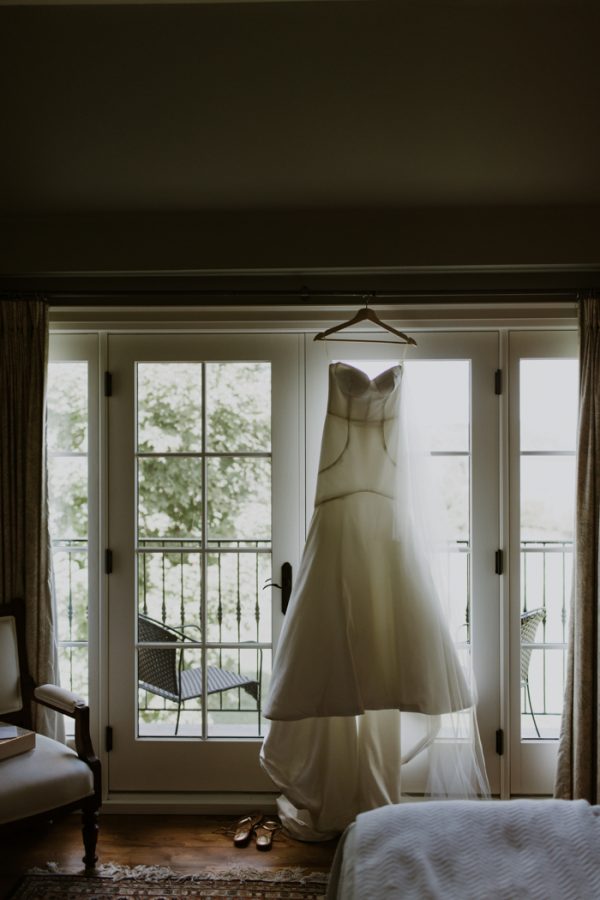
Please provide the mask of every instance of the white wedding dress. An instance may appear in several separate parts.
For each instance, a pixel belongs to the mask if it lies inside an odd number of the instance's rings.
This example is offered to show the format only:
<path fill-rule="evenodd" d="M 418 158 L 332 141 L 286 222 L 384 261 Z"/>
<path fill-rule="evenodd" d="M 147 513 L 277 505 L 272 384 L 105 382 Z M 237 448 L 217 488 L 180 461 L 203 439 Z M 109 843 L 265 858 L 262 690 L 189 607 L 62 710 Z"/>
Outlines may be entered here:
<path fill-rule="evenodd" d="M 273 720 L 261 752 L 261 764 L 284 795 L 279 799 L 279 813 L 286 828 L 297 837 L 316 841 L 340 832 L 359 812 L 402 800 L 401 766 L 440 743 L 438 736 L 459 738 L 456 755 L 443 768 L 429 773 L 430 792 L 438 796 L 464 796 L 487 791 L 472 708 L 475 701 L 445 620 L 419 520 L 422 512 L 415 497 L 415 466 L 407 445 L 402 403 L 403 368 L 399 364 L 371 380 L 364 372 L 342 362 L 329 367 L 329 393 L 313 517 L 276 656 L 264 715 Z"/>

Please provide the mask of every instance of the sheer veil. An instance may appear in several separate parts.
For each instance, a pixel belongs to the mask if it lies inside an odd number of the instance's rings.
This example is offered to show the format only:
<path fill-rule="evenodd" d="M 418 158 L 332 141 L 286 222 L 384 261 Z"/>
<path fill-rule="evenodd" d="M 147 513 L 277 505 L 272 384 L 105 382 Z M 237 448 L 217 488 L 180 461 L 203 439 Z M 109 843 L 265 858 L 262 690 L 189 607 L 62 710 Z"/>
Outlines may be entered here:
<path fill-rule="evenodd" d="M 406 565 L 417 583 L 430 585 L 431 592 L 437 598 L 439 619 L 431 624 L 430 646 L 432 656 L 437 652 L 443 630 L 448 628 L 461 662 L 460 671 L 448 665 L 446 695 L 441 701 L 446 711 L 440 715 L 429 716 L 418 713 L 402 713 L 402 765 L 407 767 L 411 764 L 425 766 L 426 776 L 425 794 L 435 799 L 488 797 L 489 789 L 476 716 L 477 693 L 472 668 L 465 613 L 468 598 L 452 595 L 450 579 L 452 556 L 459 549 L 451 537 L 451 530 L 430 451 L 426 445 L 425 410 L 419 406 L 415 386 L 416 370 L 409 362 L 403 366 L 403 380 L 395 422 L 398 432 L 391 438 L 397 449 L 396 468 L 394 533 Z"/>

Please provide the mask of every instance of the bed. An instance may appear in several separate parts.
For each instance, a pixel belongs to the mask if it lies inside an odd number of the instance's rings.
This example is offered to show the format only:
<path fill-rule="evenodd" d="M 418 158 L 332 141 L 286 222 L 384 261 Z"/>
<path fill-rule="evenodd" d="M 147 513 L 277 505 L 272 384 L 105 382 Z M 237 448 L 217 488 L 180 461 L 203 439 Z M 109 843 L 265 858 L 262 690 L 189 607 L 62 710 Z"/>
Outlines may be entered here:
<path fill-rule="evenodd" d="M 600 897 L 600 806 L 591 806 L 585 801 L 542 800 L 413 802 L 384 807 L 359 815 L 343 834 L 337 849 L 327 893 L 327 900 L 387 900 L 397 897 L 409 900 L 484 900 L 515 900 L 521 898 L 540 900 L 589 900 Z"/>

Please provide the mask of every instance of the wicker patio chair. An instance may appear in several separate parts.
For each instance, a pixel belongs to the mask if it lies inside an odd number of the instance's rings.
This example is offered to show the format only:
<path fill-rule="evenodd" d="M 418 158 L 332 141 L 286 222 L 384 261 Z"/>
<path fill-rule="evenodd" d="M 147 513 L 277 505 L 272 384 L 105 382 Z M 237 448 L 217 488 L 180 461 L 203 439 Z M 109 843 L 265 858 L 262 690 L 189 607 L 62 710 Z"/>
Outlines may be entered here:
<path fill-rule="evenodd" d="M 140 646 L 138 652 L 138 675 L 139 685 L 144 689 L 178 704 L 175 732 L 177 736 L 182 704 L 189 700 L 203 697 L 202 668 L 187 669 L 183 667 L 183 647 L 146 647 Z M 240 688 L 256 700 L 258 720 L 260 731 L 262 663 L 262 650 L 259 649 L 259 674 L 256 680 L 231 671 L 207 665 L 207 694 L 218 693 Z M 138 614 L 138 638 L 140 643 L 150 642 L 157 643 L 184 644 L 188 639 L 183 631 L 173 628 L 142 614 Z"/>
<path fill-rule="evenodd" d="M 538 737 L 540 737 L 540 733 L 533 709 L 531 698 L 529 683 L 529 668 L 533 646 L 527 646 L 533 644 L 538 629 L 541 623 L 545 621 L 546 617 L 546 610 L 543 608 L 539 608 L 522 613 L 520 623 L 521 649 L 520 674 L 521 683 L 525 688 L 531 716 Z"/>

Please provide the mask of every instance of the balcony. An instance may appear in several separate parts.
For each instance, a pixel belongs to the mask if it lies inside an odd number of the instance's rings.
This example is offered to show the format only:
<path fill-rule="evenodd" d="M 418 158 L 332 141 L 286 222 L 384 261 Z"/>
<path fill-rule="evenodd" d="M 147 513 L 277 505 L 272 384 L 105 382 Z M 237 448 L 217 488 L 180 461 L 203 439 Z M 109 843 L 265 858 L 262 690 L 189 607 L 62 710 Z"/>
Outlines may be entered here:
<path fill-rule="evenodd" d="M 205 649 L 207 664 L 258 679 L 262 685 L 261 700 L 266 696 L 271 672 L 270 629 L 270 592 L 263 589 L 270 572 L 271 549 L 269 540 L 218 540 L 202 551 L 191 542 L 159 550 L 148 542 L 141 542 L 138 592 L 140 612 L 176 628 L 203 621 L 200 600 L 201 567 L 197 565 L 201 553 L 205 553 L 208 590 Z M 572 572 L 572 543 L 567 541 L 526 541 L 521 544 L 521 615 L 533 609 L 543 609 L 547 613 L 532 642 L 523 642 L 521 650 L 532 649 L 528 670 L 530 705 L 524 681 L 521 685 L 521 736 L 523 740 L 539 739 L 551 740 L 559 736 L 566 657 L 566 634 Z M 60 625 L 60 660 L 62 685 L 87 696 L 87 541 L 62 539 L 53 542 Z M 258 715 L 258 705 L 242 688 L 209 695 L 206 711 L 206 733 L 212 737 L 255 737 L 264 735 L 268 722 Z M 139 693 L 139 736 L 173 737 L 178 705 L 142 689 Z M 203 710 L 198 701 L 187 701 L 182 711 L 178 737 L 201 737 Z M 185 668 L 202 665 L 197 637 L 190 636 L 196 645 L 181 651 L 181 645 L 175 645 Z M 457 550 L 466 561 L 464 572 L 468 583 L 469 548 L 461 542 Z M 464 623 L 467 637 L 470 633 L 469 600 L 465 606 Z M 153 552 L 159 562 L 153 576 L 147 561 Z"/>

